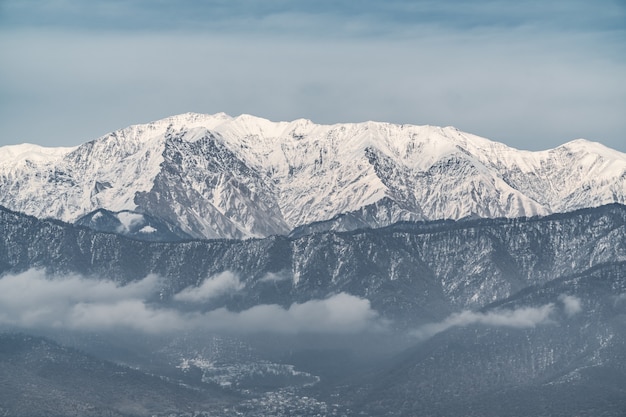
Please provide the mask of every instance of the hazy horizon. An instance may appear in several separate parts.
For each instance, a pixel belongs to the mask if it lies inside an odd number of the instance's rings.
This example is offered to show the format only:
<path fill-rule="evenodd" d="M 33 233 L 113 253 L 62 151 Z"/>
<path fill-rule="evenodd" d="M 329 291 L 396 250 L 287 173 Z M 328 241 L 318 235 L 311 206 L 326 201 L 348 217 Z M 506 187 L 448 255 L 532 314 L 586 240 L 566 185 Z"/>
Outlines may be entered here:
<path fill-rule="evenodd" d="M 280 122 L 303 118 L 322 124 L 373 121 L 426 125 L 450 126 L 521 149 L 535 150 L 548 149 L 581 137 L 626 152 L 626 104 L 626 5 L 618 1 L 607 1 L 600 6 L 583 1 L 517 2 L 492 1 L 464 2 L 396 1 L 387 2 L 311 1 L 289 2 L 214 1 L 202 2 L 97 1 L 86 3 L 74 0 L 28 1 L 5 0 L 0 5 L 0 45 L 5 57 L 0 64 L 0 127 L 0 145 L 28 142 L 49 146 L 75 146 L 121 128 L 186 112 L 209 113 L 225 112 L 234 116 L 245 113 Z"/>

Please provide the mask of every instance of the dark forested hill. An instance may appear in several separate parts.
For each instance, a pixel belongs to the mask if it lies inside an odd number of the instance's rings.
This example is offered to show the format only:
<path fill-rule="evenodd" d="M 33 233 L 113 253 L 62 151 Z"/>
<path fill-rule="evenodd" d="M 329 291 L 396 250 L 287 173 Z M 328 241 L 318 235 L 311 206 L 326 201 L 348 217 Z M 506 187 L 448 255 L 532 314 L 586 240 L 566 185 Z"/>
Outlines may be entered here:
<path fill-rule="evenodd" d="M 54 221 L 41 220 L 0 208 L 0 281 L 34 269 L 44 269 L 50 281 L 74 274 L 92 281 L 113 280 L 121 286 L 142 281 L 149 273 L 160 277 L 158 295 L 143 312 L 181 319 L 225 320 L 235 327 L 257 313 L 252 323 L 263 324 L 263 320 L 300 320 L 316 330 L 352 314 L 355 298 L 330 296 L 347 294 L 367 303 L 366 315 L 376 314 L 385 330 L 365 337 L 362 345 L 338 349 L 338 341 L 327 350 L 310 334 L 304 339 L 275 338 L 258 339 L 256 359 L 246 359 L 245 368 L 276 379 L 318 381 L 313 387 L 251 389 L 266 402 L 249 402 L 244 415 L 289 415 L 306 403 L 319 415 L 330 404 L 367 415 L 495 416 L 622 416 L 626 405 L 626 207 L 616 204 L 546 217 L 396 224 L 383 228 L 242 240 L 192 240 L 170 243 L 141 241 Z M 45 341 L 4 335 L 1 344 L 3 375 L 17 375 L 3 380 L 4 410 L 11 410 L 12 398 L 45 391 L 45 401 L 57 401 L 55 410 L 86 406 L 76 397 L 93 398 L 92 404 L 105 404 L 111 376 L 99 373 L 118 365 L 102 365 Z M 151 402 L 152 386 L 164 405 L 183 413 L 178 397 L 186 403 L 200 404 L 197 394 L 133 372 L 124 374 L 140 386 L 119 384 L 120 390 L 134 392 L 133 407 Z M 216 355 L 209 362 L 198 359 L 199 347 L 187 338 L 158 347 L 165 357 L 197 362 L 204 382 L 221 374 L 243 375 L 236 358 L 224 365 Z M 392 348 L 363 367 L 349 355 L 380 340 L 382 345 L 396 338 L 411 347 L 396 357 Z M 220 283 L 231 288 L 218 296 L 195 299 L 193 309 L 181 302 L 181 294 L 189 294 L 190 288 L 208 292 L 207 279 L 229 273 Z M 116 415 L 125 411 L 117 408 L 98 408 Z M 259 352 L 270 352 L 271 359 L 281 363 L 267 362 Z M 296 371 L 288 360 L 296 361 L 303 371 Z M 276 404 L 292 404 L 278 413 Z M 18 377 L 21 366 L 29 366 L 28 372 Z M 44 415 L 35 406 L 29 415 Z M 253 325 L 245 331 L 259 331 Z"/>
<path fill-rule="evenodd" d="M 600 265 L 626 261 L 626 206 L 610 205 L 540 218 L 483 220 L 459 222 L 401 223 L 386 228 L 337 233 L 326 232 L 291 238 L 281 237 L 244 241 L 224 240 L 153 243 L 133 240 L 114 234 L 100 233 L 56 221 L 43 220 L 0 209 L 0 272 L 16 272 L 34 268 L 44 268 L 50 272 L 72 272 L 124 282 L 141 279 L 151 272 L 166 278 L 164 293 L 170 295 L 220 272 L 230 271 L 238 275 L 246 288 L 225 301 L 233 308 L 242 308 L 260 303 L 290 304 L 341 292 L 368 298 L 377 310 L 393 318 L 437 318 L 462 308 L 479 308 L 512 295 L 531 285 L 543 284 L 560 277 L 582 272 Z"/>

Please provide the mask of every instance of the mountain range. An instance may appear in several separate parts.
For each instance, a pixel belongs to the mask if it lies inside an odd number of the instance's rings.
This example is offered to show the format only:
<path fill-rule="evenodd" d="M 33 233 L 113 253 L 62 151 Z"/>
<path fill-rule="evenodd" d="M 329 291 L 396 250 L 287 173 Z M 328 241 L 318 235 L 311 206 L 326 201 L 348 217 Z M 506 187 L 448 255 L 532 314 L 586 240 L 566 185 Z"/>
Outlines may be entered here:
<path fill-rule="evenodd" d="M 448 127 L 418 126 L 371 122 L 320 126 L 308 120 L 274 122 L 247 115 L 232 117 L 222 113 L 210 115 L 188 113 L 141 125 L 131 126 L 73 148 L 45 148 L 28 144 L 0 147 L 0 206 L 42 218 L 52 218 L 145 240 L 166 240 L 196 238 L 245 238 L 329 230 L 352 230 L 365 227 L 380 227 L 403 221 L 505 217 L 510 218 L 550 214 L 613 203 L 626 204 L 626 155 L 587 140 L 576 140 L 550 150 L 538 152 L 521 151 Z"/>
<path fill-rule="evenodd" d="M 377 416 L 624 416 L 626 403 L 626 155 L 583 139 L 541 152 L 520 151 L 455 129 L 370 122 L 327 126 L 304 120 L 277 123 L 251 116 L 205 115 L 189 113 L 123 129 L 73 148 L 46 148 L 29 144 L 0 147 L 0 414 L 20 416 L 290 416 L 362 415 Z"/>
<path fill-rule="evenodd" d="M 11 345 L 10 352 L 0 352 L 0 367 L 8 369 L 0 383 L 10 385 L 17 394 L 30 392 L 33 384 L 45 387 L 41 397 L 51 409 L 33 408 L 27 400 L 5 399 L 0 408 L 16 415 L 82 415 L 69 406 L 92 407 L 122 416 L 159 415 L 210 415 L 216 404 L 226 403 L 221 415 L 330 415 L 331 406 L 345 415 L 436 415 L 447 416 L 594 415 L 621 416 L 625 408 L 626 354 L 626 206 L 614 204 L 543 217 L 426 222 L 402 222 L 382 228 L 241 240 L 194 240 L 179 242 L 148 242 L 52 220 L 42 220 L 4 209 L 0 209 L 0 298 L 2 310 L 0 326 L 51 336 L 105 358 L 102 365 L 73 350 L 27 336 L 4 335 L 0 342 Z M 87 389 L 84 394 L 96 403 L 82 403 L 71 390 L 89 385 L 89 378 L 99 375 L 106 368 L 133 378 L 122 383 L 138 402 L 128 402 L 128 393 L 111 388 L 107 379 L 97 383 L 109 390 L 102 394 Z M 144 381 L 158 386 L 168 411 L 148 407 Z M 280 381 L 297 381 L 318 378 L 313 387 L 283 388 Z M 226 347 L 206 348 L 225 338 L 233 338 Z M 226 391 L 216 391 L 212 383 L 226 379 Z M 56 374 L 47 370 L 60 367 L 72 370 Z M 257 353 L 256 362 L 250 362 L 249 350 Z M 153 376 L 160 376 L 165 382 L 159 386 Z M 32 369 L 19 375 L 20 367 Z"/>

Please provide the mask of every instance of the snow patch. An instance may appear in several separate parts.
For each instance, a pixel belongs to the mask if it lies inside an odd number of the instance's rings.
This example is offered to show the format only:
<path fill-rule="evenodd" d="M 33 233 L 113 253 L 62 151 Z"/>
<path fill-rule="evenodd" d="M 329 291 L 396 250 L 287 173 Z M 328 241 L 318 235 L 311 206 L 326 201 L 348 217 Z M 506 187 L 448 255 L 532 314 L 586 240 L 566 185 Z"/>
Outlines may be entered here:
<path fill-rule="evenodd" d="M 157 230 L 157 229 L 149 225 L 146 225 L 137 232 L 142 233 L 143 233 L 147 234 L 156 232 Z"/>
<path fill-rule="evenodd" d="M 15 145 L 11 145 L 0 147 L 0 164 L 5 164 L 14 163 L 26 160 L 39 163 L 52 162 L 61 158 L 77 148 L 78 147 L 45 147 L 33 144 L 25 143 L 23 144 Z"/>
<path fill-rule="evenodd" d="M 138 213 L 128 212 L 121 212 L 117 213 L 117 217 L 121 224 L 122 231 L 128 232 L 132 230 L 136 226 L 141 224 L 145 221 L 143 215 Z"/>

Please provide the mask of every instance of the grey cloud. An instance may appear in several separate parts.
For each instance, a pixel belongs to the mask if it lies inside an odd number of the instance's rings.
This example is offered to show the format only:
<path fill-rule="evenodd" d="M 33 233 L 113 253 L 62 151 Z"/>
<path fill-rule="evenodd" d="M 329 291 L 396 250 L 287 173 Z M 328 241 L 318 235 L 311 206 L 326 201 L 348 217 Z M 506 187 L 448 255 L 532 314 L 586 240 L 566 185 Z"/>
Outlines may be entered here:
<path fill-rule="evenodd" d="M 30 327 L 53 327 L 77 329 L 88 328 L 103 328 L 110 327 L 116 319 L 119 325 L 136 329 L 144 328 L 148 331 L 156 330 L 153 326 L 159 322 L 150 316 L 150 309 L 145 301 L 156 295 L 160 287 L 161 281 L 156 275 L 150 275 L 143 279 L 123 286 L 108 280 L 87 279 L 76 274 L 63 277 L 49 277 L 43 270 L 30 270 L 23 273 L 14 275 L 9 274 L 0 279 L 0 324 Z"/>
<path fill-rule="evenodd" d="M 189 310 L 181 311 L 171 307 L 160 306 L 148 301 L 159 292 L 163 282 L 153 274 L 139 281 L 124 286 L 105 280 L 88 279 L 77 275 L 62 277 L 50 277 L 40 270 L 30 270 L 20 274 L 8 274 L 0 279 L 0 325 L 28 328 L 54 328 L 70 330 L 102 331 L 123 329 L 155 334 L 182 331 L 208 331 L 242 333 L 273 332 L 290 334 L 303 332 L 324 333 L 353 333 L 382 330 L 387 324 L 371 306 L 369 300 L 343 293 L 333 295 L 325 299 L 292 304 L 289 308 L 273 305 L 258 305 L 240 312 L 235 312 L 222 308 L 207 312 Z M 239 279 L 233 273 L 224 273 L 206 280 L 202 286 L 184 290 L 184 298 L 194 302 L 203 300 L 226 288 L 231 289 L 240 285 Z"/>
<path fill-rule="evenodd" d="M 196 303 L 208 301 L 226 294 L 238 291 L 244 288 L 244 284 L 240 282 L 239 276 L 229 271 L 226 271 L 212 277 L 206 279 L 197 287 L 191 286 L 174 295 L 175 301 L 192 302 Z"/>
<path fill-rule="evenodd" d="M 495 327 L 530 328 L 555 322 L 553 316 L 558 310 L 556 303 L 549 303 L 536 307 L 522 307 L 510 310 L 500 309 L 489 311 L 485 313 L 466 310 L 459 313 L 452 314 L 441 322 L 426 324 L 410 332 L 412 336 L 422 340 L 429 338 L 439 333 L 454 327 L 462 327 L 476 324 Z M 582 302 L 578 297 L 562 294 L 558 298 L 562 305 L 562 311 L 568 317 L 574 316 L 582 311 Z"/>
<path fill-rule="evenodd" d="M 601 34 L 553 33 L 548 36 L 525 27 L 509 31 L 497 30 L 459 32 L 438 28 L 412 28 L 413 32 L 394 40 L 349 38 L 329 41 L 321 38 L 295 39 L 266 35 L 249 38 L 223 34 L 199 35 L 186 33 L 118 34 L 52 32 L 34 29 L 15 33 L 0 32 L 0 49 L 6 52 L 0 68 L 0 97 L 6 101 L 0 120 L 0 139 L 4 143 L 35 142 L 50 145 L 74 145 L 116 129 L 188 111 L 211 113 L 224 111 L 234 116 L 245 112 L 274 120 L 291 120 L 303 117 L 318 123 L 356 122 L 370 120 L 417 124 L 448 125 L 523 149 L 545 149 L 582 136 L 625 151 L 622 133 L 625 129 L 626 84 L 621 82 L 626 66 L 610 36 Z"/>
<path fill-rule="evenodd" d="M 453 314 L 441 322 L 428 324 L 420 327 L 410 333 L 419 339 L 426 339 L 446 330 L 453 327 L 461 327 L 476 324 L 498 327 L 529 328 L 542 324 L 552 322 L 550 317 L 556 308 L 553 302 L 539 307 L 524 307 L 513 310 L 498 310 L 485 313 L 469 311 L 465 311 Z"/>
<path fill-rule="evenodd" d="M 577 297 L 563 294 L 563 295 L 559 296 L 559 301 L 562 301 L 564 311 L 567 316 L 570 317 L 582 312 L 582 304 L 581 300 Z"/>
<path fill-rule="evenodd" d="M 328 333 L 356 333 L 368 330 L 383 330 L 388 323 L 384 320 L 380 319 L 378 313 L 372 309 L 369 300 L 360 298 L 346 293 L 340 293 L 321 300 L 313 300 L 302 303 L 294 303 L 287 310 L 275 305 L 259 305 L 239 313 L 231 312 L 223 308 L 210 312 L 202 318 L 207 321 L 210 328 L 217 330 L 229 330 L 237 332 L 276 332 L 289 334 L 303 332 Z"/>
<path fill-rule="evenodd" d="M 190 326 L 189 317 L 175 310 L 155 308 L 147 305 L 145 301 L 136 299 L 125 299 L 108 303 L 79 303 L 69 306 L 68 314 L 62 320 L 53 323 L 53 327 L 86 330 L 111 330 L 128 329 L 153 334 L 170 332 L 180 330 L 187 330 Z"/>
<path fill-rule="evenodd" d="M 269 272 L 263 276 L 259 281 L 262 282 L 277 282 L 284 281 L 292 279 L 292 278 L 289 273 L 283 272 Z"/>
<path fill-rule="evenodd" d="M 80 28 L 94 30 L 173 30 L 234 31 L 257 32 L 261 30 L 277 30 L 294 19 L 310 32 L 319 35 L 349 32 L 356 26 L 360 33 L 394 33 L 415 25 L 436 25 L 450 28 L 501 27 L 512 27 L 526 25 L 582 29 L 608 29 L 623 27 L 624 7 L 618 0 L 606 1 L 601 7 L 583 0 L 541 1 L 530 0 L 512 3 L 505 0 L 479 0 L 470 2 L 457 0 L 443 2 L 404 0 L 389 0 L 384 2 L 373 0 L 353 1 L 349 0 L 288 2 L 281 0 L 268 0 L 261 2 L 251 2 L 246 0 L 206 1 L 180 0 L 176 2 L 137 0 L 118 1 L 94 0 L 87 2 L 76 0 L 3 0 L 1 17 L 5 25 L 18 26 L 39 26 Z"/>
<path fill-rule="evenodd" d="M 622 293 L 613 297 L 615 307 L 626 305 L 626 293 Z"/>
<path fill-rule="evenodd" d="M 145 299 L 155 294 L 160 286 L 161 280 L 158 276 L 152 274 L 139 281 L 122 286 L 112 281 L 105 280 L 87 279 L 76 274 L 72 274 L 62 277 L 51 278 L 42 270 L 34 269 L 18 274 L 8 274 L 0 279 L 0 300 L 2 305 L 17 308 L 23 305 L 44 305 L 52 301 L 58 301 L 62 303 L 91 302 L 102 302 L 115 301 L 121 299 L 138 298 Z"/>

